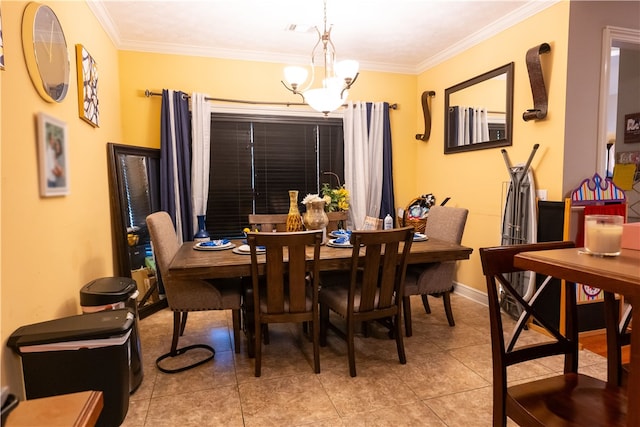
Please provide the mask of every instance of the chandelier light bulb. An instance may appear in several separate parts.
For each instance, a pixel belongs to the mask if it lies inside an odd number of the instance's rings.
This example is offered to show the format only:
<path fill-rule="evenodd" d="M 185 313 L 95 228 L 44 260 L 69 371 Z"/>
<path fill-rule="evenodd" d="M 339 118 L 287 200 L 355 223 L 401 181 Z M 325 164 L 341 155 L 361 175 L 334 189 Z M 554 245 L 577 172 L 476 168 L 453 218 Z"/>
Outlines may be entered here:
<path fill-rule="evenodd" d="M 305 101 L 314 109 L 327 115 L 328 113 L 337 109 L 343 104 L 343 100 L 340 96 L 340 92 L 325 87 L 323 88 L 318 88 L 309 90 L 304 93 Z"/>
<path fill-rule="evenodd" d="M 353 81 L 359 70 L 359 63 L 354 60 L 345 60 L 337 62 L 334 66 L 334 69 L 337 76 L 344 80 L 349 82 Z"/>
<path fill-rule="evenodd" d="M 305 82 L 307 78 L 308 74 L 308 70 L 302 67 L 296 66 L 289 66 L 284 68 L 284 75 L 285 81 L 291 85 L 294 90 L 298 87 L 302 86 Z"/>

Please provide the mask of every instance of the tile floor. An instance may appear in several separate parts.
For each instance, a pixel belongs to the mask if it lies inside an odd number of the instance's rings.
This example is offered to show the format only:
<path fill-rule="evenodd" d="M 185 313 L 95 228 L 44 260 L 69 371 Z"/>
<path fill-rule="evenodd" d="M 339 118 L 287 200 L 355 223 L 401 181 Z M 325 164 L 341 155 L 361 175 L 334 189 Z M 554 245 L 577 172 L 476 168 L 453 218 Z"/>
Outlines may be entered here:
<path fill-rule="evenodd" d="M 345 342 L 329 332 L 327 347 L 321 348 L 321 374 L 313 374 L 312 344 L 303 337 L 299 325 L 270 325 L 271 344 L 263 347 L 262 377 L 254 378 L 254 362 L 246 356 L 246 342 L 242 334 L 241 354 L 233 353 L 230 311 L 214 311 L 191 313 L 180 346 L 195 343 L 208 343 L 216 349 L 214 360 L 194 369 L 176 374 L 164 374 L 155 368 L 155 358 L 168 351 L 172 332 L 172 313 L 166 309 L 140 321 L 140 331 L 144 364 L 144 379 L 140 387 L 130 398 L 129 409 L 123 427 L 158 426 L 491 426 L 491 383 L 492 373 L 488 313 L 487 307 L 457 295 L 452 295 L 452 305 L 457 326 L 448 327 L 441 300 L 430 298 L 432 315 L 425 315 L 419 297 L 412 297 L 413 336 L 405 339 L 407 365 L 399 364 L 394 341 L 387 338 L 383 331 L 374 332 L 372 337 L 356 337 L 356 379 L 349 376 Z M 538 362 L 530 362 L 509 371 L 510 382 L 545 376 L 562 370 L 562 359 L 552 358 Z M 606 380 L 606 359 L 584 349 L 580 355 L 580 370 L 590 375 Z M 543 336 L 527 330 L 523 339 L 538 340 Z"/>

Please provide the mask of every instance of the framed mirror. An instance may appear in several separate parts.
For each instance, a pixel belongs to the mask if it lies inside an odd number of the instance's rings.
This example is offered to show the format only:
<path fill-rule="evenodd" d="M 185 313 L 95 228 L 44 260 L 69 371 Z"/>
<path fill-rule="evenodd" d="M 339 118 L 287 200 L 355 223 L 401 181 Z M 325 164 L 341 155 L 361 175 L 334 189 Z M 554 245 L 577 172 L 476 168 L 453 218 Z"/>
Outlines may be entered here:
<path fill-rule="evenodd" d="M 445 129 L 444 154 L 512 145 L 513 89 L 513 77 L 514 63 L 512 62 L 453 86 L 445 90 Z"/>
<path fill-rule="evenodd" d="M 137 284 L 139 293 L 138 300 L 139 317 L 143 318 L 167 306 L 167 302 L 161 294 L 161 280 L 156 272 L 149 235 L 146 224 L 146 216 L 160 209 L 159 196 L 160 164 L 160 150 L 156 149 L 108 143 L 110 199 L 112 224 L 112 234 L 116 275 L 123 277 L 133 277 Z"/>

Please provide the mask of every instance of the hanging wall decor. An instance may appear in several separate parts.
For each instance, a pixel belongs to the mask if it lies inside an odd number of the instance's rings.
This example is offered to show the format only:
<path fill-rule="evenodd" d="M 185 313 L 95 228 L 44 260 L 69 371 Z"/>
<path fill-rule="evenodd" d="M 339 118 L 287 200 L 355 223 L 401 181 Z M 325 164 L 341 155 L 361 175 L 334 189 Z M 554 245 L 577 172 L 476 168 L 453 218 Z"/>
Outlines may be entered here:
<path fill-rule="evenodd" d="M 540 120 L 545 118 L 547 114 L 548 104 L 547 94 L 540 59 L 540 55 L 551 51 L 551 46 L 545 42 L 528 50 L 526 56 L 526 63 L 528 71 L 532 93 L 534 103 L 534 107 L 525 111 L 522 116 L 524 121 L 536 120 Z"/>
<path fill-rule="evenodd" d="M 90 124 L 95 127 L 99 127 L 98 72 L 96 62 L 86 49 L 80 44 L 76 44 L 76 59 L 78 82 L 78 104 L 79 116 Z"/>
<path fill-rule="evenodd" d="M 2 24 L 1 11 L 0 14 L 0 70 L 4 70 L 5 66 L 4 51 L 3 37 L 2 28 Z"/>
<path fill-rule="evenodd" d="M 69 165 L 67 128 L 66 123 L 43 113 L 38 113 L 38 128 L 39 166 L 40 188 L 40 194 L 44 197 L 65 195 L 69 194 Z"/>

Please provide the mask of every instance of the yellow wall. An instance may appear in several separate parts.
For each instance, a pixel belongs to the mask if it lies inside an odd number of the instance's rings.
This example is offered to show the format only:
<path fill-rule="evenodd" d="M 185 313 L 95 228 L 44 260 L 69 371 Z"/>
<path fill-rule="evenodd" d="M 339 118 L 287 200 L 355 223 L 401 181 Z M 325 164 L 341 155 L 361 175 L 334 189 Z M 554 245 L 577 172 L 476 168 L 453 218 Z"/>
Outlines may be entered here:
<path fill-rule="evenodd" d="M 181 90 L 188 93 L 201 92 L 216 98 L 248 100 L 255 101 L 300 102 L 301 98 L 288 92 L 281 84 L 283 65 L 198 57 L 194 57 L 124 51 L 120 53 L 120 64 L 123 134 L 123 143 L 159 148 L 160 128 L 159 118 L 161 103 L 161 97 L 146 98 L 144 94 L 145 88 L 157 93 L 164 89 Z M 397 103 L 399 108 L 390 112 L 393 146 L 394 169 L 401 172 L 395 179 L 395 192 L 398 203 L 403 204 L 413 197 L 416 190 L 414 181 L 415 155 L 418 143 L 415 139 L 415 133 L 422 133 L 419 127 L 415 127 L 419 97 L 416 93 L 416 76 L 363 71 L 350 92 L 350 100 Z M 239 104 L 224 104 L 235 106 Z"/>
<path fill-rule="evenodd" d="M 39 97 L 29 78 L 22 51 L 21 36 L 22 14 L 27 1 L 2 1 L 2 25 L 6 68 L 1 73 L 2 124 L 0 153 L 2 178 L 0 191 L 2 208 L 1 225 L 1 334 L 2 385 L 10 384 L 12 392 L 18 393 L 16 375 L 16 359 L 5 345 L 8 336 L 19 326 L 79 313 L 79 289 L 94 278 L 113 275 L 113 261 L 111 244 L 106 141 L 121 140 L 121 121 L 117 51 L 84 2 L 46 2 L 56 13 L 65 33 L 71 64 L 70 88 L 62 103 L 47 103 Z M 65 197 L 40 198 L 38 183 L 38 159 L 35 114 L 42 111 L 67 123 L 70 187 L 70 194 Z M 75 48 L 76 43 L 83 44 L 97 62 L 99 69 L 100 127 L 95 129 L 78 117 Z"/>
<path fill-rule="evenodd" d="M 505 148 L 513 164 L 526 161 L 534 144 L 539 143 L 540 147 L 532 163 L 537 186 L 548 190 L 549 200 L 561 200 L 564 118 L 564 93 L 566 85 L 567 51 L 569 2 L 561 2 L 449 60 L 421 74 L 418 79 L 418 91 L 429 89 L 437 91 L 433 102 L 433 128 L 430 140 L 418 148 L 416 182 L 420 182 L 441 201 L 446 197 L 451 197 L 448 206 L 467 207 L 470 211 L 462 243 L 475 249 L 470 261 L 460 262 L 456 281 L 482 291 L 485 287 L 477 248 L 500 244 L 501 199 L 503 184 L 510 179 L 500 148 L 444 155 L 444 89 L 510 62 L 515 62 L 514 95 L 513 145 Z M 521 119 L 523 111 L 534 106 L 525 60 L 527 50 L 544 42 L 551 44 L 551 52 L 542 56 L 543 72 L 549 96 L 549 114 L 545 120 L 525 122 Z"/>

